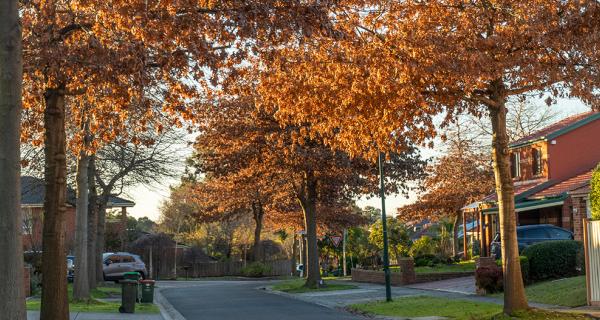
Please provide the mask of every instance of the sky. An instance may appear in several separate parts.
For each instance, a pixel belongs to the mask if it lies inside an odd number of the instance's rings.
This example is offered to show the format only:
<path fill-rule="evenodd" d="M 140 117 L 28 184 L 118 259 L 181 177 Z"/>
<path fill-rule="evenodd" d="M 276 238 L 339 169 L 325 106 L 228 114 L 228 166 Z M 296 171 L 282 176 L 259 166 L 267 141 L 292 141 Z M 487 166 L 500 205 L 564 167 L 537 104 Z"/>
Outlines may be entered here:
<path fill-rule="evenodd" d="M 170 186 L 178 184 L 179 179 L 176 178 L 172 179 L 165 179 L 160 185 L 150 186 L 137 186 L 126 191 L 124 196 L 136 202 L 136 206 L 128 209 L 129 214 L 137 218 L 146 216 L 153 220 L 157 221 L 160 216 L 160 204 L 168 198 L 170 193 Z M 590 110 L 579 100 L 571 99 L 573 100 L 565 99 L 552 106 L 559 114 L 559 119 Z M 386 197 L 386 207 L 388 215 L 394 215 L 397 209 L 402 206 L 414 202 L 418 197 L 417 193 L 411 192 L 408 197 L 401 195 L 392 195 Z M 357 204 L 362 207 L 371 206 L 381 208 L 381 200 L 378 196 L 369 199 L 365 198 L 358 199 Z M 439 141 L 433 149 L 427 148 L 421 148 L 421 153 L 424 158 L 435 157 L 439 152 L 440 145 Z M 181 152 L 181 165 L 179 169 L 182 174 L 184 167 L 184 161 L 192 152 L 191 146 Z"/>

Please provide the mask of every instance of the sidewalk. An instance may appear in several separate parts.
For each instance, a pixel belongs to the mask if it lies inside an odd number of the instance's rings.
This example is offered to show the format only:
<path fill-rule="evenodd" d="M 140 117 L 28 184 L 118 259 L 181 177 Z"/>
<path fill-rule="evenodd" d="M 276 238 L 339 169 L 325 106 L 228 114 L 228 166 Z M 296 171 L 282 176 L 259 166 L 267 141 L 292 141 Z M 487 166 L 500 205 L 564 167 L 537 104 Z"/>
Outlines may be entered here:
<path fill-rule="evenodd" d="M 109 313 L 93 313 L 74 312 L 70 313 L 70 320 L 163 320 L 163 317 L 159 314 L 131 314 Z M 27 311 L 27 320 L 39 320 L 39 311 Z"/>
<path fill-rule="evenodd" d="M 268 292 L 293 298 L 331 308 L 343 308 L 350 305 L 385 299 L 385 286 L 379 284 L 361 283 L 343 280 L 343 281 L 335 280 L 331 282 L 338 283 L 351 284 L 357 286 L 357 289 L 332 291 L 312 292 L 292 294 L 267 289 Z M 503 304 L 503 300 L 499 298 L 486 296 L 480 296 L 464 292 L 451 287 L 446 288 L 447 290 L 441 290 L 445 288 L 436 288 L 435 281 L 421 285 L 418 289 L 412 286 L 408 287 L 392 287 L 392 298 L 415 296 L 427 296 L 466 300 L 499 304 Z M 530 303 L 530 306 L 545 309 L 560 309 L 564 311 L 565 307 L 534 303 Z M 465 283 L 463 281 L 456 283 Z"/>

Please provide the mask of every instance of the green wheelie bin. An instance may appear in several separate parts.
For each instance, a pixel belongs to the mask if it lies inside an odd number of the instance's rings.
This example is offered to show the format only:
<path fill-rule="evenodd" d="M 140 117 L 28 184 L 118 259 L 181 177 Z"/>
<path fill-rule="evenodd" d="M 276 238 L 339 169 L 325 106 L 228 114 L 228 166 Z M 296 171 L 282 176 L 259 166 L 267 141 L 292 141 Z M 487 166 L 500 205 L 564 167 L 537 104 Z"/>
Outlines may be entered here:
<path fill-rule="evenodd" d="M 154 291 L 155 281 L 153 280 L 142 280 L 140 281 L 141 291 L 141 302 L 144 303 L 153 303 Z"/>
<path fill-rule="evenodd" d="M 119 309 L 119 313 L 135 313 L 135 307 L 137 296 L 137 288 L 138 284 L 137 280 L 125 279 L 120 282 L 122 286 L 122 303 Z"/>

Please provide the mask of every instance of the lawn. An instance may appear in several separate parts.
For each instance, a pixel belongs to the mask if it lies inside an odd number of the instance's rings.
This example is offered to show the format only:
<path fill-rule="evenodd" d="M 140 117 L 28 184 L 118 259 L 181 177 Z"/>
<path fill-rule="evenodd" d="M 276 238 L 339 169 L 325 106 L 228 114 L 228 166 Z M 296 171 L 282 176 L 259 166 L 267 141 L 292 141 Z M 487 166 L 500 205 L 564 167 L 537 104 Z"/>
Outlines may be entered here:
<path fill-rule="evenodd" d="M 483 303 L 461 300 L 423 296 L 407 297 L 397 298 L 393 301 L 388 303 L 380 301 L 354 305 L 350 307 L 351 310 L 372 315 L 394 316 L 405 317 L 418 317 L 441 316 L 459 320 L 488 319 L 502 311 L 502 306 L 491 303 Z"/>
<path fill-rule="evenodd" d="M 415 267 L 415 273 L 434 273 L 457 272 L 469 272 L 467 271 L 475 272 L 475 261 L 463 261 L 458 263 L 450 264 L 443 264 L 437 265 L 433 267 L 425 266 Z M 395 266 L 389 269 L 394 272 L 400 272 L 399 267 Z"/>
<path fill-rule="evenodd" d="M 513 317 L 508 317 L 501 315 L 502 309 L 501 305 L 489 303 L 483 303 L 465 300 L 423 296 L 411 297 L 396 298 L 393 302 L 387 303 L 382 301 L 353 305 L 348 308 L 352 311 L 370 315 L 375 315 L 405 317 L 409 318 L 418 317 L 440 316 L 458 320 L 486 320 L 490 319 L 499 320 L 519 319 L 536 320 L 544 320 L 549 319 L 564 320 L 589 319 L 588 317 L 578 314 L 569 314 L 552 312 L 537 310 L 532 310 L 518 314 Z"/>
<path fill-rule="evenodd" d="M 343 284 L 331 283 L 325 282 L 325 286 L 318 289 L 313 289 L 304 287 L 305 280 L 301 278 L 297 279 L 280 282 L 276 284 L 272 287 L 273 290 L 291 293 L 302 293 L 306 292 L 327 291 L 343 290 L 354 289 L 358 286 L 347 284 Z"/>
<path fill-rule="evenodd" d="M 72 285 L 68 284 L 69 308 L 70 311 L 87 312 L 106 312 L 117 313 L 121 302 L 111 302 L 101 301 L 97 299 L 102 299 L 114 297 L 120 297 L 121 291 L 121 287 L 117 285 L 105 285 L 92 290 L 91 295 L 91 301 L 82 301 L 76 302 L 72 300 Z M 152 304 L 136 304 L 136 312 L 143 313 L 159 313 L 160 311 L 156 305 Z M 26 301 L 26 306 L 28 310 L 40 310 L 41 304 L 39 297 L 35 297 Z"/>
<path fill-rule="evenodd" d="M 577 276 L 579 277 L 574 277 L 537 283 L 526 287 L 526 294 L 529 301 L 533 302 L 556 305 L 571 307 L 583 306 L 587 303 L 586 298 L 586 293 L 585 276 Z M 504 293 L 494 294 L 493 296 L 502 297 Z"/>

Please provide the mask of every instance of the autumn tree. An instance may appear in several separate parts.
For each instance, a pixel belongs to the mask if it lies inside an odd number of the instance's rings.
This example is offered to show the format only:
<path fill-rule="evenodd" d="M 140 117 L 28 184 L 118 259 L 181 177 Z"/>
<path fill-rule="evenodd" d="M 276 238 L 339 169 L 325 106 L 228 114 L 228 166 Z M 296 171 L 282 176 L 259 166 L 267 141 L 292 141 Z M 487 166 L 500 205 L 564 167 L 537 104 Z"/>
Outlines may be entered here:
<path fill-rule="evenodd" d="M 20 167 L 19 138 L 21 122 L 22 61 L 21 32 L 19 17 L 19 2 L 11 0 L 0 3 L 0 136 L 0 178 L 2 182 L 0 189 L 0 205 L 3 209 L 0 215 L 0 250 L 4 256 L 0 265 L 0 294 L 3 298 L 0 304 L 0 313 L 4 318 L 21 320 L 26 318 L 24 299 L 22 240 L 21 234 L 22 226 L 20 195 Z"/>
<path fill-rule="evenodd" d="M 236 168 L 233 172 L 223 172 L 223 176 L 242 175 L 249 174 L 274 187 L 277 193 L 271 197 L 277 204 L 277 199 L 293 199 L 299 206 L 303 214 L 305 228 L 307 236 L 308 259 L 307 268 L 308 275 L 306 286 L 318 288 L 320 281 L 317 240 L 317 221 L 326 217 L 345 216 L 340 213 L 351 214 L 350 206 L 354 197 L 364 194 L 373 194 L 377 189 L 377 181 L 376 166 L 371 162 L 362 158 L 352 158 L 346 153 L 332 150 L 323 143 L 323 138 L 317 135 L 308 138 L 306 134 L 312 128 L 310 123 L 294 126 L 281 126 L 270 112 L 256 108 L 254 96 L 237 96 L 233 93 L 245 92 L 248 84 L 241 84 L 239 92 L 232 89 L 228 93 L 233 95 L 222 99 L 215 107 L 207 107 L 206 114 L 200 124 L 197 146 L 205 150 L 198 161 L 205 168 L 211 168 L 210 174 L 221 174 L 220 170 L 227 170 L 232 166 Z M 423 164 L 415 148 L 407 148 L 407 152 L 391 154 L 387 170 L 390 177 L 387 192 L 399 192 L 408 189 L 405 183 L 420 176 Z"/>
<path fill-rule="evenodd" d="M 514 208 L 514 190 L 509 168 L 508 147 L 509 139 L 506 126 L 507 102 L 523 94 L 542 94 L 550 104 L 558 97 L 577 97 L 590 104 L 597 105 L 598 69 L 597 43 L 600 11 L 596 1 L 506 1 L 431 1 L 426 3 L 414 1 L 368 1 L 354 2 L 335 11 L 335 36 L 306 39 L 263 55 L 265 67 L 262 85 L 258 92 L 276 107 L 278 120 L 295 125 L 311 118 L 314 130 L 330 138 L 331 145 L 359 152 L 381 149 L 394 149 L 390 135 L 402 135 L 421 143 L 435 135 L 433 116 L 440 115 L 447 121 L 456 118 L 459 113 L 466 112 L 489 117 L 492 129 L 492 156 L 498 198 L 504 277 L 504 312 L 508 314 L 528 307 L 521 276 L 516 238 L 516 220 Z"/>
<path fill-rule="evenodd" d="M 453 247 L 453 254 L 457 255 L 457 237 L 459 221 L 463 207 L 488 195 L 494 190 L 494 183 L 493 174 L 488 155 L 479 153 L 465 141 L 455 140 L 450 143 L 448 152 L 427 166 L 427 176 L 422 182 L 421 187 L 424 193 L 420 194 L 415 203 L 398 208 L 398 217 L 404 221 L 409 221 L 429 219 L 436 220 L 447 218 L 452 219 Z"/>

